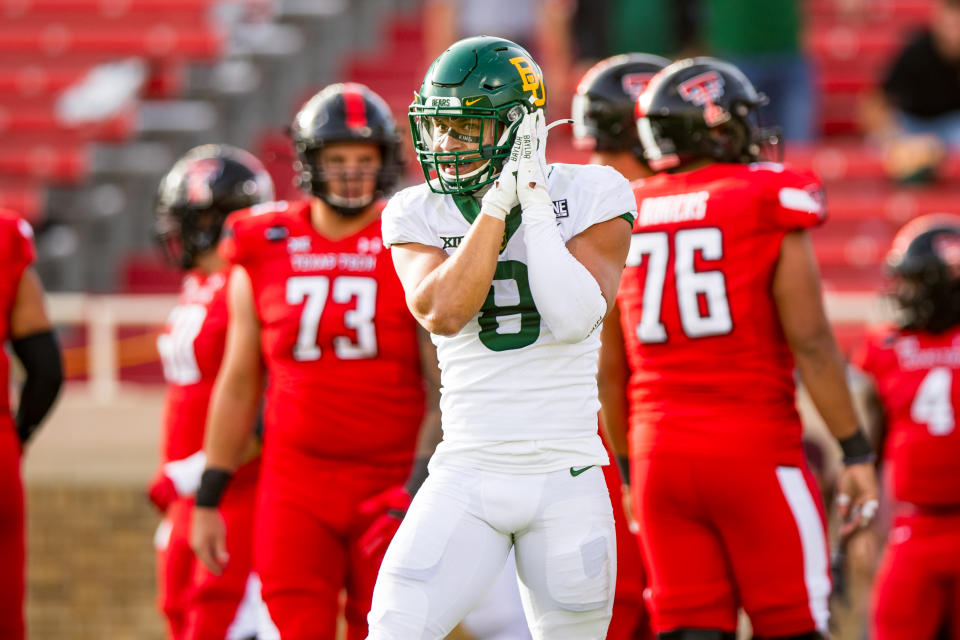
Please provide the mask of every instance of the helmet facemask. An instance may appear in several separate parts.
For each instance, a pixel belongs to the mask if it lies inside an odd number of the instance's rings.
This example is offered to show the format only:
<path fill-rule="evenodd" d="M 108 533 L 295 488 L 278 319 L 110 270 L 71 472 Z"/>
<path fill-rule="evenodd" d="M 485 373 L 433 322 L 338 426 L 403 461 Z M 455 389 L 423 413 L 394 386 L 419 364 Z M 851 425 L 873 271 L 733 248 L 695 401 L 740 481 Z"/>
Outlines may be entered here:
<path fill-rule="evenodd" d="M 207 252 L 215 250 L 221 235 L 224 222 L 230 212 L 212 208 L 199 210 L 188 206 L 180 206 L 173 209 L 162 209 L 158 211 L 155 226 L 156 238 L 167 261 L 172 265 L 185 269 L 194 268 L 197 257 Z"/>
<path fill-rule="evenodd" d="M 363 212 L 379 197 L 390 190 L 400 175 L 399 163 L 383 163 L 385 150 L 382 145 L 378 145 L 382 164 L 375 168 L 343 169 L 327 168 L 321 158 L 324 146 L 308 146 L 302 143 L 295 143 L 299 158 L 294 166 L 298 172 L 298 181 L 300 188 L 323 201 L 336 212 L 346 217 L 353 217 Z M 367 181 L 372 182 L 372 189 L 367 188 Z M 337 185 L 335 192 L 331 188 L 331 184 Z M 329 145 L 336 145 L 337 141 L 331 141 Z"/>
<path fill-rule="evenodd" d="M 431 106 L 425 105 L 419 95 L 411 106 L 409 115 L 414 146 L 427 183 L 434 192 L 449 194 L 470 193 L 492 183 L 498 175 L 510 153 L 518 126 L 526 110 L 520 103 L 505 108 L 496 109 L 452 106 L 450 102 L 460 102 L 455 98 L 430 99 Z M 452 144 L 447 138 L 455 140 Z"/>
<path fill-rule="evenodd" d="M 332 209 L 344 217 L 354 217 L 365 211 L 396 180 L 392 166 L 385 166 L 383 162 L 384 148 L 378 144 L 379 164 L 359 167 L 329 166 L 329 161 L 323 161 L 324 150 L 338 143 L 333 142 L 325 146 L 305 148 L 300 154 L 298 164 L 301 175 L 300 179 L 302 186 L 309 179 L 309 192 L 324 202 Z"/>
<path fill-rule="evenodd" d="M 296 153 L 295 169 L 299 188 L 324 202 L 336 212 L 347 217 L 359 215 L 378 199 L 390 193 L 403 173 L 403 162 L 401 144 L 391 112 L 381 97 L 365 86 L 355 83 L 338 83 L 326 87 L 311 98 L 296 115 L 290 131 Z M 380 164 L 376 171 L 371 165 L 369 174 L 365 169 L 345 171 L 324 167 L 321 156 L 334 145 L 350 143 L 376 145 L 380 153 Z M 373 176 L 374 188 L 370 193 L 363 184 Z M 331 190 L 331 184 L 337 184 L 344 189 Z"/>

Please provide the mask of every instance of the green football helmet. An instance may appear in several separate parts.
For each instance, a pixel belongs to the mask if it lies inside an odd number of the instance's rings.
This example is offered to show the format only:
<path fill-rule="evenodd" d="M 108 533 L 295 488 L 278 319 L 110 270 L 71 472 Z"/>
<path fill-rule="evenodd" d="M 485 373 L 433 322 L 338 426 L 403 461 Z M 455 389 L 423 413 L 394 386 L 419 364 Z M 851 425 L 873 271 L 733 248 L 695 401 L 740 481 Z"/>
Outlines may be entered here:
<path fill-rule="evenodd" d="M 526 50 L 510 40 L 487 36 L 465 38 L 453 44 L 431 64 L 409 110 L 410 123 L 414 146 L 427 183 L 435 193 L 467 194 L 493 182 L 509 155 L 519 123 L 526 113 L 545 109 L 546 94 L 541 70 Z"/>

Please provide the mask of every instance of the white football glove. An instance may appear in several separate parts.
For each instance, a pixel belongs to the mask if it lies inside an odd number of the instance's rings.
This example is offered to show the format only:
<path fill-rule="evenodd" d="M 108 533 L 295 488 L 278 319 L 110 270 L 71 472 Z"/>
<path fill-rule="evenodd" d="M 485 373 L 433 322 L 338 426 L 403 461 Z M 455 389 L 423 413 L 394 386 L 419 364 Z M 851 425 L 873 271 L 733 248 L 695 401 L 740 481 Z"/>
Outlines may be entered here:
<path fill-rule="evenodd" d="M 483 196 L 481 202 L 481 213 L 504 220 L 509 212 L 518 204 L 517 181 L 518 160 L 520 152 L 520 142 L 519 137 L 515 140 L 509 157 L 505 162 L 495 181 Z"/>
<path fill-rule="evenodd" d="M 554 223 L 553 204 L 547 189 L 547 166 L 545 156 L 547 137 L 547 128 L 543 110 L 527 114 L 521 123 L 517 136 L 520 143 L 520 156 L 518 162 L 517 187 L 518 198 L 523 210 L 524 217 L 527 221 L 544 220 Z"/>

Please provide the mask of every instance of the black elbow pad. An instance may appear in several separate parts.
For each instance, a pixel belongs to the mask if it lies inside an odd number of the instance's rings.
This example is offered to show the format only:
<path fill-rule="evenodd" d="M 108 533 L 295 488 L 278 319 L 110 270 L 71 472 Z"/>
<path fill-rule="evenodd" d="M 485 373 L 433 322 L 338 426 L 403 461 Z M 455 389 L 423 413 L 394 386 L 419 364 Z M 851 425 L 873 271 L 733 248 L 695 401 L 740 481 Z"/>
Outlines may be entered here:
<path fill-rule="evenodd" d="M 63 381 L 63 371 L 60 348 L 54 332 L 48 330 L 16 339 L 11 342 L 14 353 L 22 364 L 26 373 L 26 377 L 21 394 L 16 420 L 17 428 L 21 443 L 26 443 L 46 415 L 56 399 Z"/>

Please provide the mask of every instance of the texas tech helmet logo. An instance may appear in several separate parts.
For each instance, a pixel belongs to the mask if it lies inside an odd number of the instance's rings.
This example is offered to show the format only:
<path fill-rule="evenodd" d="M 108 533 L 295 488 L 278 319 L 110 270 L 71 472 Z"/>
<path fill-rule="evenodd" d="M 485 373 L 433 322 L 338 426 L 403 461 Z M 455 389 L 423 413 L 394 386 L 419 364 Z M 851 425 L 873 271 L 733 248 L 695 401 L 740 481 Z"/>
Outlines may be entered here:
<path fill-rule="evenodd" d="M 217 158 L 205 158 L 191 162 L 186 171 L 187 197 L 194 206 L 208 206 L 212 203 L 213 195 L 211 188 L 211 184 L 221 170 L 221 160 Z"/>
<path fill-rule="evenodd" d="M 947 267 L 949 275 L 953 278 L 960 277 L 960 235 L 954 234 L 941 234 L 934 238 L 933 245 L 934 253 L 944 262 Z"/>
<path fill-rule="evenodd" d="M 684 81 L 678 85 L 678 92 L 681 98 L 697 106 L 702 106 L 704 110 L 704 119 L 707 125 L 711 127 L 722 123 L 730 119 L 730 114 L 721 107 L 715 104 L 716 100 L 724 95 L 724 81 L 722 76 L 715 71 L 708 71 Z"/>
<path fill-rule="evenodd" d="M 630 97 L 632 101 L 636 101 L 655 74 L 653 73 L 627 73 L 622 76 L 621 81 L 621 86 L 624 92 Z"/>

